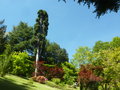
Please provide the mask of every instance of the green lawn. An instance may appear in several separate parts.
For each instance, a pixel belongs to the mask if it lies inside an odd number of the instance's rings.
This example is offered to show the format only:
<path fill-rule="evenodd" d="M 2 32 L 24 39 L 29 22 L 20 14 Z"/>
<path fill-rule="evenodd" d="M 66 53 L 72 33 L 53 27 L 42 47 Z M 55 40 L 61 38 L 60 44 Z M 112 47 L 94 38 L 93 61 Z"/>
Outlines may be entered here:
<path fill-rule="evenodd" d="M 46 84 L 42 84 L 35 82 L 30 79 L 27 79 L 12 75 L 6 75 L 4 78 L 0 77 L 0 90 L 79 90 L 79 88 L 75 89 L 68 86 L 69 85 L 62 86 L 58 86 L 62 88 L 61 89 L 57 88 L 54 87 L 56 87 L 55 83 L 49 81 L 49 84 L 52 84 L 49 86 L 47 85 Z M 53 86 L 51 87 L 50 88 L 51 85 Z"/>
<path fill-rule="evenodd" d="M 53 88 L 44 84 L 40 84 L 36 82 L 32 82 L 31 80 L 23 79 L 23 78 L 11 75 L 7 75 L 3 78 L 0 78 L 0 90 L 59 90 L 61 89 Z"/>

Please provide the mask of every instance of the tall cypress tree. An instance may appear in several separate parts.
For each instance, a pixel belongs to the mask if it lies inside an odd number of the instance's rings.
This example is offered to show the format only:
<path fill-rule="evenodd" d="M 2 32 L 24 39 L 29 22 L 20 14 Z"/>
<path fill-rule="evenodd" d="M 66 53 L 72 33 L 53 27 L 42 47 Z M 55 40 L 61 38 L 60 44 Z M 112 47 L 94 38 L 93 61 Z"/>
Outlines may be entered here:
<path fill-rule="evenodd" d="M 34 33 L 35 31 L 34 35 L 36 42 L 36 50 L 37 48 L 36 57 L 36 65 L 35 72 L 35 76 L 37 76 L 37 70 L 38 72 L 37 68 L 39 59 L 40 59 L 42 50 L 44 49 L 45 41 L 46 35 L 47 37 L 48 27 L 49 23 L 48 22 L 48 16 L 47 12 L 43 10 L 39 10 L 37 14 L 38 14 L 38 18 L 36 19 L 36 23 L 34 27 Z"/>

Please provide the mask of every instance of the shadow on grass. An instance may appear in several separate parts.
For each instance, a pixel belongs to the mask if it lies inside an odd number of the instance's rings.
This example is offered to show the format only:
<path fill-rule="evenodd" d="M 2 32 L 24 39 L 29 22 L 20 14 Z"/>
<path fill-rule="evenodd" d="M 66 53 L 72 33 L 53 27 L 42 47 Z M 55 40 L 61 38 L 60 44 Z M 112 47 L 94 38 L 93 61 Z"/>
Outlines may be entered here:
<path fill-rule="evenodd" d="M 0 78 L 0 90 L 28 90 L 28 87 L 25 85 L 20 85 L 16 84 L 12 81 Z"/>

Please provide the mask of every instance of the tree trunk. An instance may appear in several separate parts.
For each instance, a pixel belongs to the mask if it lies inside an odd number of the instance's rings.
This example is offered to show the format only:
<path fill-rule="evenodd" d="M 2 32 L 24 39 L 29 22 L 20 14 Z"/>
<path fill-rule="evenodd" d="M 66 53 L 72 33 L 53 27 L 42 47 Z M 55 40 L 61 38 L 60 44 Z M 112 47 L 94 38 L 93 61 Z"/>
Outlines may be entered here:
<path fill-rule="evenodd" d="M 40 56 L 40 40 L 38 40 L 37 50 L 36 57 L 35 70 L 35 78 L 37 76 L 38 70 L 38 63 Z"/>

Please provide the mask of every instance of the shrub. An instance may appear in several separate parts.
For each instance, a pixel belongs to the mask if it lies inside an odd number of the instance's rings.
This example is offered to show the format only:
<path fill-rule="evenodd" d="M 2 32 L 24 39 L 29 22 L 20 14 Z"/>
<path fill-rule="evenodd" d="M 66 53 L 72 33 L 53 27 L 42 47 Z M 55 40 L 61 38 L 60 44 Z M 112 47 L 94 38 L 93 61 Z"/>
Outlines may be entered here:
<path fill-rule="evenodd" d="M 68 75 L 70 74 L 65 74 L 63 78 L 64 78 L 64 81 L 66 84 L 73 85 L 73 84 L 75 81 L 75 77 L 73 76 Z"/>
<path fill-rule="evenodd" d="M 78 78 L 79 76 L 78 80 L 80 83 L 80 89 L 86 88 L 93 89 L 93 88 L 97 90 L 98 88 L 98 81 L 99 83 L 102 79 L 94 74 L 94 70 L 96 69 L 100 69 L 96 67 L 92 67 L 94 66 L 87 64 L 89 65 L 82 65 L 80 69 L 80 72 L 78 74 Z"/>
<path fill-rule="evenodd" d="M 47 80 L 47 78 L 43 76 L 37 76 L 36 79 L 36 81 L 40 83 L 45 84 Z"/>
<path fill-rule="evenodd" d="M 43 76 L 44 76 L 48 79 L 51 80 L 53 78 L 58 78 L 62 79 L 64 74 L 64 72 L 62 68 L 55 66 L 51 65 L 53 66 L 49 65 L 45 64 L 45 66 L 42 61 L 39 61 L 38 64 L 38 71 L 37 75 L 40 76 L 38 75 Z M 49 66 L 50 66 L 50 67 L 49 68 Z"/>
<path fill-rule="evenodd" d="M 57 83 L 55 84 L 59 84 L 60 83 L 60 79 L 58 78 L 52 78 L 52 82 Z"/>
<path fill-rule="evenodd" d="M 36 77 L 32 77 L 32 80 L 40 83 L 45 84 L 48 79 L 46 77 L 42 76 L 38 76 Z"/>
<path fill-rule="evenodd" d="M 34 68 L 33 69 L 33 65 L 32 61 L 29 60 L 30 56 L 27 56 L 29 55 L 25 52 L 16 52 L 14 53 L 13 53 L 11 57 L 12 65 L 12 72 L 11 73 L 16 75 L 23 76 L 31 76 L 32 73 Z"/>
<path fill-rule="evenodd" d="M 73 65 L 70 63 L 66 62 L 62 64 L 62 67 L 64 71 L 63 82 L 66 84 L 72 85 L 77 79 L 77 72 L 74 65 Z"/>

